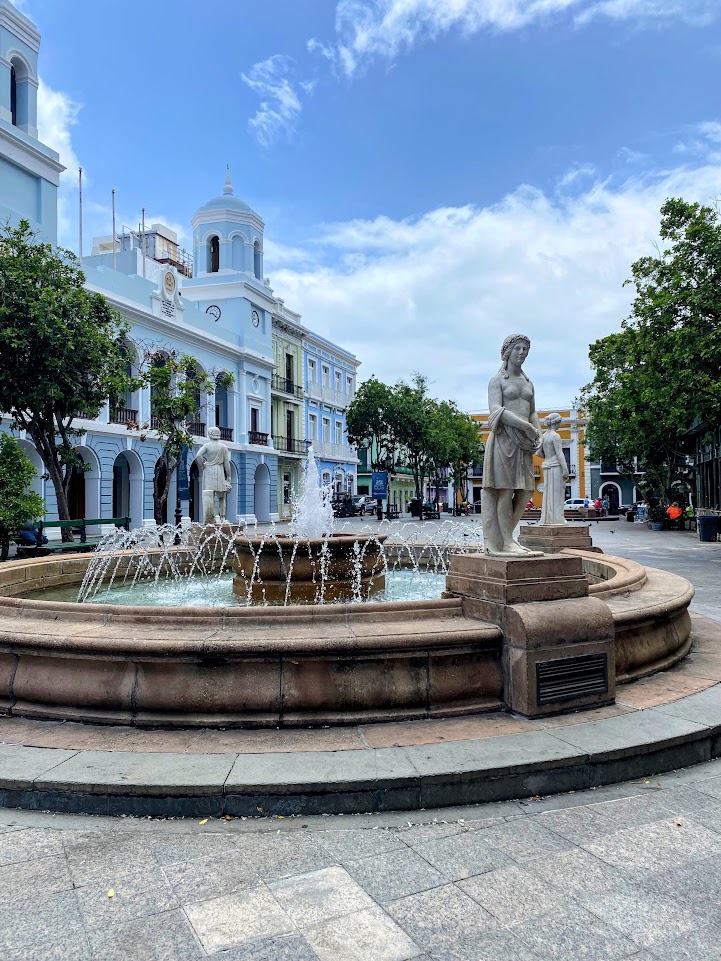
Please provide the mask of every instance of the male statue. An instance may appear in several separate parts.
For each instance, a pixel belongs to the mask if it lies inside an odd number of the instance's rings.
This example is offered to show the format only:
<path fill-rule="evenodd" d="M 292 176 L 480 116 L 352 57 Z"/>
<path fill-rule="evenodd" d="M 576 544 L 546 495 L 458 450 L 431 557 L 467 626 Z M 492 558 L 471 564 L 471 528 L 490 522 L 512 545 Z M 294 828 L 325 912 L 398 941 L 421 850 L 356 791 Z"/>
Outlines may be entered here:
<path fill-rule="evenodd" d="M 226 497 L 231 488 L 231 473 L 229 452 L 227 446 L 220 441 L 220 429 L 216 427 L 211 427 L 208 432 L 209 439 L 199 450 L 195 460 L 202 473 L 203 518 L 205 524 L 216 524 L 215 496 L 218 498 L 218 509 L 217 513 L 221 521 L 225 519 L 226 513 Z"/>

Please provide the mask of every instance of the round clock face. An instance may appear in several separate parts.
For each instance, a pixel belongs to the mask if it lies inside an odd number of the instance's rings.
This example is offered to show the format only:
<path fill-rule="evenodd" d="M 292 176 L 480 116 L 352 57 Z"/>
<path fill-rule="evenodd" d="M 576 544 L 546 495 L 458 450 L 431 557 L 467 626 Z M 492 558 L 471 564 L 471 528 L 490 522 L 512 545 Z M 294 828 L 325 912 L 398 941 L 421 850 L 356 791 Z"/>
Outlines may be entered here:
<path fill-rule="evenodd" d="M 174 274 L 170 271 L 166 271 L 164 278 L 164 288 L 167 294 L 171 296 L 174 292 L 176 287 L 176 282 Z"/>
<path fill-rule="evenodd" d="M 255 327 L 258 327 L 260 323 L 260 319 L 258 311 L 254 310 L 252 312 L 252 322 Z"/>
<path fill-rule="evenodd" d="M 206 308 L 206 313 L 212 317 L 217 323 L 221 315 L 221 309 L 216 305 L 211 305 Z"/>

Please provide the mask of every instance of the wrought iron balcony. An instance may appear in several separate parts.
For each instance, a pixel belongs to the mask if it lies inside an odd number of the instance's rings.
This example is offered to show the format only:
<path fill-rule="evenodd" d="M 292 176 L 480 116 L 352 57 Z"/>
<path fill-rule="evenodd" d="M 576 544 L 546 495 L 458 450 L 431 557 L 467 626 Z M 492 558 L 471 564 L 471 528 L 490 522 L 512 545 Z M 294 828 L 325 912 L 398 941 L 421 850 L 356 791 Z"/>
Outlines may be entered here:
<path fill-rule="evenodd" d="M 228 427 L 219 426 L 221 436 L 221 440 L 233 442 L 233 429 Z"/>
<path fill-rule="evenodd" d="M 276 390 L 292 396 L 298 399 L 302 399 L 303 395 L 302 387 L 296 385 L 294 381 L 274 374 L 272 378 L 272 388 Z"/>
<path fill-rule="evenodd" d="M 109 417 L 110 423 L 127 425 L 128 424 L 137 424 L 138 420 L 138 410 L 127 408 L 111 408 Z"/>
<path fill-rule="evenodd" d="M 268 434 L 263 432 L 248 430 L 248 443 L 262 446 L 268 446 Z"/>
<path fill-rule="evenodd" d="M 188 421 L 186 424 L 186 428 L 191 435 L 205 437 L 206 435 L 206 424 L 199 421 Z"/>
<path fill-rule="evenodd" d="M 280 435 L 272 435 L 274 446 L 278 451 L 305 456 L 309 445 L 308 441 L 298 439 Z"/>

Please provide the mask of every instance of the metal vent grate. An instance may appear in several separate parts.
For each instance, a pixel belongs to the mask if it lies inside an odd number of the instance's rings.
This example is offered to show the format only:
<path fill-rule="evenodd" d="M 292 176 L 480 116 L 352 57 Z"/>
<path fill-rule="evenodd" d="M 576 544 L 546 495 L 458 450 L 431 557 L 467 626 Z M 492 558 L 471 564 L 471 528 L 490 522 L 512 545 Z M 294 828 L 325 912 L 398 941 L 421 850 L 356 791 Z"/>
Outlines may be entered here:
<path fill-rule="evenodd" d="M 584 697 L 608 692 L 608 658 L 605 652 L 536 662 L 537 701 L 538 705 Z"/>

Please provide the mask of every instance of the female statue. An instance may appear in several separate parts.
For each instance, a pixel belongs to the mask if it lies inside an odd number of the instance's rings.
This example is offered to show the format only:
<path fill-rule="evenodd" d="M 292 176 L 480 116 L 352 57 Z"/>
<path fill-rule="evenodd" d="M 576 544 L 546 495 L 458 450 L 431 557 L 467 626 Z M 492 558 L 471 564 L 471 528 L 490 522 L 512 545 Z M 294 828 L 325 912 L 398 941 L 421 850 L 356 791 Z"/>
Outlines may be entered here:
<path fill-rule="evenodd" d="M 549 525 L 560 525 L 566 523 L 564 513 L 565 491 L 569 476 L 567 464 L 563 452 L 560 438 L 556 430 L 562 419 L 558 413 L 551 413 L 546 417 L 544 422 L 547 428 L 542 438 L 542 451 L 544 459 L 542 465 L 544 472 L 544 489 L 541 515 L 539 523 Z"/>
<path fill-rule="evenodd" d="M 514 540 L 512 535 L 534 490 L 533 453 L 539 448 L 541 440 L 540 424 L 536 411 L 533 385 L 521 368 L 530 349 L 530 339 L 521 333 L 506 338 L 501 349 L 502 367 L 489 383 L 489 436 L 486 444 L 483 469 L 482 518 L 484 537 L 484 552 L 494 555 L 525 555 L 538 553 L 524 548 Z"/>

